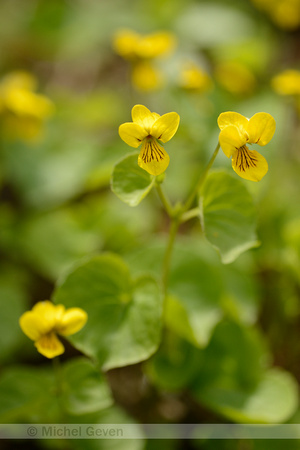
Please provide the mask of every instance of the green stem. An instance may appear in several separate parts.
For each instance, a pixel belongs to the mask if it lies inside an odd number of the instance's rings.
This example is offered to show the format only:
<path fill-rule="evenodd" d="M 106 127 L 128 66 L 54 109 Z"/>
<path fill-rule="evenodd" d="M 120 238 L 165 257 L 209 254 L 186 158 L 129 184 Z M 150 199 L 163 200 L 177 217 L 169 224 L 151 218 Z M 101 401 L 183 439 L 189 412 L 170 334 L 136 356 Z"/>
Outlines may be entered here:
<path fill-rule="evenodd" d="M 199 217 L 200 212 L 201 212 L 199 207 L 197 207 L 192 209 L 191 209 L 183 213 L 181 217 L 181 223 L 185 222 L 195 217 Z"/>
<path fill-rule="evenodd" d="M 164 311 L 167 296 L 167 292 L 171 260 L 175 239 L 180 223 L 184 222 L 199 215 L 201 209 L 197 208 L 189 209 L 201 187 L 218 153 L 220 146 L 219 142 L 210 160 L 204 171 L 201 175 L 193 190 L 184 205 L 173 208 L 168 199 L 163 192 L 160 183 L 156 183 L 156 189 L 164 207 L 171 220 L 168 242 L 163 261 L 162 276 L 162 283 L 164 298 Z"/>
<path fill-rule="evenodd" d="M 163 262 L 162 277 L 162 283 L 164 296 L 164 300 L 166 300 L 168 283 L 170 269 L 170 265 L 172 253 L 176 236 L 180 222 L 179 222 L 178 218 L 173 218 L 171 222 L 168 241 L 167 247 L 165 253 Z"/>
<path fill-rule="evenodd" d="M 220 144 L 218 143 L 211 158 L 206 167 L 204 171 L 199 178 L 199 179 L 190 195 L 187 200 L 184 206 L 183 210 L 186 211 L 189 209 L 193 202 L 202 185 L 205 180 L 208 173 L 217 155 L 220 148 Z"/>
<path fill-rule="evenodd" d="M 61 366 L 59 357 L 58 356 L 54 358 L 53 357 L 52 363 L 53 361 L 53 369 L 56 381 L 56 392 L 55 392 L 59 407 L 60 407 L 62 421 L 64 419 L 65 415 L 65 410 L 64 408 L 62 394 L 63 396 L 63 379 L 62 368 Z"/>
<path fill-rule="evenodd" d="M 163 191 L 160 183 L 156 183 L 155 186 L 161 201 L 169 217 L 172 217 L 173 215 L 173 209 L 171 204 L 169 200 Z"/>

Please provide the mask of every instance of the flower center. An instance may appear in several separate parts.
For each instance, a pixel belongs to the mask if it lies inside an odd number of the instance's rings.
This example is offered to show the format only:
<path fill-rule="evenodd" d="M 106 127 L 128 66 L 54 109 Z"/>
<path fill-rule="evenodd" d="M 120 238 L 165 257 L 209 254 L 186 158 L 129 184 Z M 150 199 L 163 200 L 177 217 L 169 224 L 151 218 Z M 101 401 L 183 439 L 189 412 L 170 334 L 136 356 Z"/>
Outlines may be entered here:
<path fill-rule="evenodd" d="M 159 161 L 164 159 L 164 155 L 156 141 L 150 134 L 146 139 L 145 144 L 144 150 L 142 155 L 142 159 L 144 163 L 148 163 L 154 160 Z"/>
<path fill-rule="evenodd" d="M 237 149 L 236 166 L 240 169 L 238 170 L 243 171 L 245 172 L 247 169 L 256 167 L 258 162 L 257 158 L 253 155 L 246 145 L 245 145 Z"/>

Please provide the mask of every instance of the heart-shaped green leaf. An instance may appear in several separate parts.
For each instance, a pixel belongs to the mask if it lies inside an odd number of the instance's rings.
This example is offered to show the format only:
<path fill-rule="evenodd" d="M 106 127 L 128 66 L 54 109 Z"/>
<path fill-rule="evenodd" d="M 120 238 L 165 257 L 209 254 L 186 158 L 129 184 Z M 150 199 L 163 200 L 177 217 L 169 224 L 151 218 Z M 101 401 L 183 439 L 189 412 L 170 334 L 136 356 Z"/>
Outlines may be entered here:
<path fill-rule="evenodd" d="M 84 353 L 96 359 L 105 370 L 136 363 L 146 359 L 156 351 L 160 341 L 162 301 L 159 289 L 153 278 L 145 276 L 132 280 L 127 266 L 119 256 L 112 254 L 103 254 L 93 258 L 75 269 L 54 292 L 54 302 L 63 304 L 67 307 L 80 307 L 88 313 L 88 322 L 82 330 L 69 338 L 72 343 Z"/>
<path fill-rule="evenodd" d="M 220 253 L 221 259 L 224 264 L 231 263 L 243 252 L 258 245 L 256 233 L 255 207 L 251 196 L 245 186 L 243 182 L 232 175 L 222 171 L 216 171 L 209 174 L 202 188 L 200 201 L 202 226 L 207 239 Z"/>

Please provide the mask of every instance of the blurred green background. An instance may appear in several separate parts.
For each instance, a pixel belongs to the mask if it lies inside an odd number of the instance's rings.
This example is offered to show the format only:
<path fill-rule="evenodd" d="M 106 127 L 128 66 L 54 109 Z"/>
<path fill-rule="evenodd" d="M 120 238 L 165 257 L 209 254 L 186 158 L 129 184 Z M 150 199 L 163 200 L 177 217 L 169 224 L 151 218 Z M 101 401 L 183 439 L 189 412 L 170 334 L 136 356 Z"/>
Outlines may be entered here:
<path fill-rule="evenodd" d="M 174 305 L 168 331 L 158 353 L 148 362 L 110 371 L 105 375 L 113 397 L 92 413 L 71 415 L 71 422 L 102 423 L 156 423 L 299 422 L 298 395 L 300 348 L 300 171 L 300 85 L 297 81 L 298 72 L 276 84 L 275 77 L 287 70 L 300 70 L 300 2 L 295 0 L 222 0 L 205 1 L 197 0 L 1 0 L 0 5 L 0 234 L 0 334 L 1 348 L 0 396 L 6 391 L 6 398 L 0 402 L 0 421 L 50 423 L 57 419 L 47 402 L 37 406 L 33 374 L 43 373 L 51 368 L 19 329 L 18 318 L 38 301 L 50 298 L 56 282 L 77 261 L 102 251 L 111 251 L 123 256 L 134 275 L 148 269 L 155 275 L 159 274 L 168 220 L 154 191 L 135 209 L 124 204 L 110 191 L 110 177 L 114 164 L 130 150 L 118 136 L 118 125 L 131 120 L 130 111 L 133 105 L 142 104 L 160 114 L 175 110 L 182 117 L 179 130 L 167 149 L 171 159 L 164 184 L 173 202 L 185 199 L 193 181 L 209 159 L 218 140 L 217 116 L 223 111 L 235 111 L 249 117 L 260 111 L 272 113 L 277 125 L 275 136 L 263 152 L 269 164 L 269 172 L 260 183 L 244 182 L 255 201 L 258 218 L 257 232 L 261 245 L 239 257 L 235 263 L 223 266 L 214 250 L 208 247 L 196 219 L 181 227 L 170 282 Z M 115 35 L 125 28 L 144 35 L 160 31 L 167 32 L 174 39 L 171 51 L 153 58 L 125 58 L 116 49 Z M 214 448 L 215 442 L 145 441 L 125 442 L 99 441 L 66 442 L 59 441 L 30 442 L 31 448 L 153 448 Z M 6 105 L 7 84 L 16 73 L 29 73 L 36 81 L 32 102 L 40 105 L 49 98 L 49 111 L 23 114 Z M 194 325 L 200 335 L 190 335 L 181 323 L 182 315 L 176 308 L 176 299 L 184 290 L 192 303 L 203 297 L 208 300 L 199 309 Z M 218 441 L 218 447 L 226 449 L 259 449 L 264 447 L 264 441 Z M 221 151 L 214 166 L 231 170 L 230 162 Z M 63 358 L 66 362 L 79 354 L 68 346 Z M 257 380 L 263 380 L 271 388 L 264 390 Z M 213 305 L 215 294 L 211 287 L 218 292 L 219 304 Z M 300 449 L 300 443 L 293 441 L 290 448 Z M 241 404 L 231 392 L 238 393 Z M 8 441 L 3 448 L 12 448 Z"/>

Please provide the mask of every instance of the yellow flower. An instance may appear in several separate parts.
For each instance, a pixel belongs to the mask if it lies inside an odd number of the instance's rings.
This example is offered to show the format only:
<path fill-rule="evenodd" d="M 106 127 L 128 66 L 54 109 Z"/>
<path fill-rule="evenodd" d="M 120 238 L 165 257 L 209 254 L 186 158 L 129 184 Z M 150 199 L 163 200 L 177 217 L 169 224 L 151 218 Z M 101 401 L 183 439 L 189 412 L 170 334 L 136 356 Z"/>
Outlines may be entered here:
<path fill-rule="evenodd" d="M 190 90 L 195 90 L 199 92 L 204 92 L 208 91 L 212 88 L 213 84 L 209 75 L 196 65 L 192 63 L 186 64 L 182 71 L 180 75 L 180 85 L 184 88 Z"/>
<path fill-rule="evenodd" d="M 137 45 L 138 45 L 139 37 L 138 33 L 132 30 L 128 30 L 124 29 L 125 30 L 120 30 L 116 32 L 113 38 L 113 47 L 116 53 L 125 59 L 131 59 L 135 58 Z"/>
<path fill-rule="evenodd" d="M 142 144 L 141 150 L 138 159 L 138 165 L 152 175 L 158 175 L 164 172 L 167 168 L 169 164 L 169 156 L 161 145 L 156 141 L 159 140 L 164 143 L 169 141 L 174 135 L 178 129 L 180 118 L 176 112 L 172 112 L 162 115 L 152 112 L 143 105 L 135 105 L 132 109 L 131 113 L 133 122 L 121 124 L 119 128 L 119 134 L 122 140 L 132 147 L 136 148 Z"/>
<path fill-rule="evenodd" d="M 287 30 L 293 30 L 299 27 L 300 21 L 300 4 L 299 0 L 281 0 L 275 2 L 274 6 L 270 10 L 269 12 L 274 22 L 280 27 Z"/>
<path fill-rule="evenodd" d="M 257 7 L 266 11 L 270 16 L 273 21 L 280 27 L 287 30 L 293 30 L 299 27 L 300 21 L 300 0 L 251 0 Z"/>
<path fill-rule="evenodd" d="M 117 32 L 113 39 L 113 45 L 115 52 L 125 59 L 131 61 L 131 77 L 132 83 L 137 89 L 145 91 L 155 90 L 161 87 L 163 80 L 163 76 L 160 70 L 153 65 L 153 60 L 160 57 L 164 57 L 172 51 L 175 46 L 176 42 L 175 38 L 172 33 L 165 31 L 158 31 L 150 34 L 142 35 L 132 30 L 123 29 Z"/>
<path fill-rule="evenodd" d="M 175 45 L 175 37 L 170 32 L 160 31 L 145 35 L 140 35 L 134 31 L 124 29 L 126 30 L 121 30 L 116 33 L 113 40 L 113 46 L 116 52 L 125 59 L 133 60 L 134 59 L 151 59 L 165 55 L 172 51 Z"/>
<path fill-rule="evenodd" d="M 4 78 L 0 85 L 0 92 L 1 106 L 19 116 L 32 116 L 41 119 L 49 116 L 53 111 L 53 105 L 51 101 L 44 96 L 35 93 L 34 90 L 36 86 L 36 79 L 26 72 L 13 72 Z"/>
<path fill-rule="evenodd" d="M 274 77 L 271 82 L 273 88 L 278 94 L 283 95 L 300 95 L 300 71 L 291 69 L 287 69 Z"/>
<path fill-rule="evenodd" d="M 36 81 L 29 73 L 21 72 L 14 72 L 4 77 L 0 84 L 0 110 L 3 128 L 6 134 L 11 136 L 18 137 L 25 139 L 31 139 L 36 137 L 40 134 L 44 120 L 48 118 L 53 113 L 54 105 L 49 99 L 42 95 L 35 93 Z"/>
<path fill-rule="evenodd" d="M 268 164 L 264 157 L 256 151 L 248 148 L 246 144 L 257 144 L 264 147 L 272 138 L 274 134 L 276 125 L 274 118 L 270 114 L 261 112 L 256 114 L 249 119 L 236 112 L 224 112 L 218 118 L 218 124 L 221 131 L 219 137 L 220 146 L 227 157 L 232 157 L 232 166 L 235 172 L 244 179 L 255 181 L 260 181 L 268 170 Z"/>
<path fill-rule="evenodd" d="M 255 86 L 256 82 L 255 78 L 253 74 L 248 68 L 248 67 L 241 63 L 232 61 L 233 62 L 223 62 L 218 64 L 215 69 L 215 76 L 218 82 L 229 92 L 235 95 L 241 95 L 248 94 L 252 92 Z"/>
<path fill-rule="evenodd" d="M 31 310 L 26 312 L 20 317 L 19 322 L 22 331 L 34 342 L 38 352 L 48 358 L 53 358 L 63 353 L 65 348 L 58 338 L 56 334 L 57 333 L 63 336 L 68 336 L 77 332 L 84 326 L 87 320 L 87 313 L 79 308 L 70 308 L 66 310 L 63 305 L 55 305 L 49 301 L 44 301 L 42 302 L 38 302 Z"/>
<path fill-rule="evenodd" d="M 133 85 L 138 89 L 142 91 L 149 91 L 155 90 L 161 87 L 163 83 L 163 79 L 162 75 L 153 65 L 153 64 L 146 60 L 137 62 L 133 65 L 132 72 L 131 76 Z"/>

